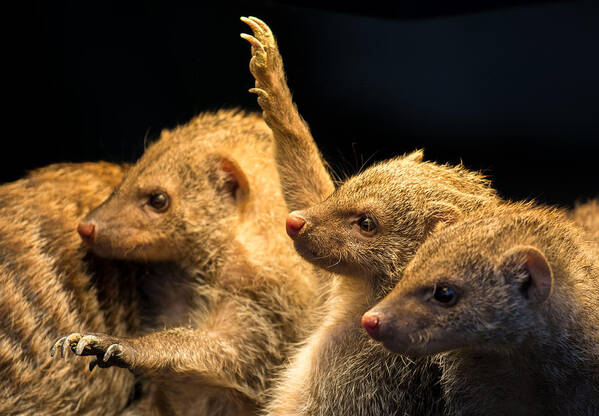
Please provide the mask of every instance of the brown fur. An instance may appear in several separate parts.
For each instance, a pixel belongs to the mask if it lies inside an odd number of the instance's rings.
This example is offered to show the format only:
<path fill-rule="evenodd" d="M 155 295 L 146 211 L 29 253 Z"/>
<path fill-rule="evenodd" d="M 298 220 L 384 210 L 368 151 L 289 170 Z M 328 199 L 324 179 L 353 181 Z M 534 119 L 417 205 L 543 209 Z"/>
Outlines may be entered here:
<path fill-rule="evenodd" d="M 326 270 L 335 272 L 334 285 L 326 319 L 294 359 L 278 385 L 269 409 L 270 415 L 350 415 L 428 414 L 437 412 L 435 385 L 439 375 L 434 365 L 427 360 L 412 361 L 389 353 L 367 337 L 360 326 L 360 316 L 391 290 L 403 268 L 419 246 L 440 223 L 453 221 L 461 215 L 498 202 L 498 198 L 483 177 L 460 166 L 444 166 L 422 161 L 422 152 L 416 152 L 380 163 L 345 182 L 331 194 L 317 191 L 325 188 L 327 181 L 320 176 L 308 173 L 319 169 L 296 168 L 292 171 L 283 167 L 296 165 L 295 160 L 302 160 L 307 165 L 319 162 L 315 146 L 305 129 L 295 128 L 303 123 L 292 104 L 288 89 L 284 85 L 281 59 L 274 39 L 267 26 L 256 18 L 243 20 L 251 26 L 255 37 L 243 35 L 253 45 L 250 69 L 256 80 L 258 99 L 273 130 L 277 148 L 279 172 L 282 177 L 293 177 L 282 181 L 283 186 L 293 186 L 285 195 L 294 195 L 297 189 L 313 193 L 313 197 L 297 199 L 296 211 L 290 215 L 305 222 L 294 238 L 296 248 L 303 257 Z M 378 225 L 375 233 L 363 233 L 359 224 L 366 215 Z M 294 127 L 286 130 L 276 125 L 284 122 Z M 313 178 L 319 178 L 323 186 L 312 186 Z M 309 202 L 327 197 L 324 201 L 309 207 Z"/>
<path fill-rule="evenodd" d="M 571 212 L 571 217 L 573 221 L 584 229 L 586 238 L 595 248 L 597 256 L 599 256 L 599 200 L 595 199 L 596 200 L 591 200 L 585 203 L 577 204 Z"/>
<path fill-rule="evenodd" d="M 0 186 L 0 381 L 0 415 L 97 415 L 116 414 L 125 407 L 133 392 L 133 375 L 113 370 L 90 376 L 85 362 L 62 362 L 51 359 L 48 352 L 50 341 L 73 328 L 114 333 L 122 337 L 134 333 L 139 327 L 135 289 L 136 277 L 132 269 L 118 262 L 106 262 L 89 255 L 75 231 L 78 221 L 88 212 L 106 198 L 123 177 L 126 168 L 108 163 L 56 164 L 33 172 L 28 178 Z"/>
<path fill-rule="evenodd" d="M 589 248 L 583 233 L 558 210 L 546 208 L 532 208 L 530 204 L 514 204 L 473 214 L 463 221 L 439 231 L 424 243 L 406 269 L 398 286 L 366 316 L 377 316 L 379 323 L 373 335 L 393 351 L 420 355 L 439 353 L 443 373 L 442 387 L 451 414 L 464 415 L 590 415 L 599 412 L 599 261 Z M 433 291 L 445 287 L 451 288 L 458 296 L 450 303 L 437 301 Z"/>
<path fill-rule="evenodd" d="M 154 307 L 143 315 L 147 335 L 129 339 L 100 334 L 75 333 L 57 343 L 84 355 L 97 355 L 100 367 L 115 365 L 127 368 L 153 381 L 153 393 L 148 401 L 140 402 L 138 411 L 157 410 L 165 414 L 250 414 L 265 405 L 265 391 L 309 325 L 312 310 L 320 303 L 321 286 L 314 280 L 315 270 L 297 255 L 282 228 L 286 210 L 272 153 L 272 134 L 259 116 L 226 111 L 198 116 L 187 125 L 164 133 L 159 141 L 150 146 L 109 199 L 86 217 L 83 223 L 93 225 L 94 233 L 89 245 L 96 254 L 108 257 L 145 262 L 150 266 L 142 296 Z M 158 192 L 166 193 L 169 203 L 163 212 L 152 207 L 152 197 Z"/>

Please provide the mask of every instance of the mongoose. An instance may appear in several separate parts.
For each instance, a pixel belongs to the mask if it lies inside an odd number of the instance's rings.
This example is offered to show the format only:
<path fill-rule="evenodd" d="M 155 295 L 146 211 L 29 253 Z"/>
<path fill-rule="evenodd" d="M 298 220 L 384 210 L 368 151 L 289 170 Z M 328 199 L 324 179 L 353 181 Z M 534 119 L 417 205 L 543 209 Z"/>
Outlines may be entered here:
<path fill-rule="evenodd" d="M 111 196 L 80 223 L 78 231 L 96 255 L 108 258 L 142 262 L 150 268 L 152 276 L 142 288 L 143 296 L 157 312 L 145 311 L 146 336 L 130 338 L 80 331 L 60 339 L 54 348 L 66 352 L 71 348 L 77 355 L 96 355 L 92 365 L 125 367 L 136 374 L 154 380 L 154 410 L 169 414 L 253 414 L 265 405 L 267 388 L 309 326 L 314 308 L 321 303 L 322 285 L 315 280 L 316 269 L 297 255 L 282 226 L 287 213 L 273 156 L 272 134 L 260 116 L 227 111 L 199 116 L 186 125 L 164 133 L 159 141 L 151 145 Z"/>
<path fill-rule="evenodd" d="M 363 316 L 363 323 L 370 334 L 394 352 L 418 356 L 438 354 L 442 368 L 442 386 L 449 412 L 458 415 L 599 415 L 599 260 L 588 247 L 584 234 L 558 210 L 521 203 L 476 213 L 434 234 L 423 244 L 405 270 L 400 282 L 386 298 Z"/>
<path fill-rule="evenodd" d="M 305 259 L 335 274 L 326 318 L 295 357 L 274 392 L 268 413 L 272 415 L 342 415 L 432 414 L 438 412 L 436 384 L 439 376 L 435 364 L 426 359 L 414 361 L 390 354 L 366 336 L 360 325 L 361 315 L 380 300 L 395 284 L 402 269 L 420 245 L 441 223 L 454 221 L 465 213 L 498 203 L 499 199 L 485 178 L 460 166 L 442 166 L 422 160 L 422 152 L 418 151 L 377 164 L 351 178 L 334 190 L 307 128 L 293 105 L 285 80 L 282 62 L 274 37 L 266 24 L 255 18 L 243 18 L 255 35 L 241 35 L 252 44 L 251 72 L 256 80 L 255 93 L 274 134 L 277 160 L 282 182 L 289 207 L 297 210 L 288 215 L 286 226 L 297 250 Z"/>
<path fill-rule="evenodd" d="M 85 214 L 104 200 L 123 177 L 127 167 L 102 163 L 57 164 L 33 172 L 26 178 L 0 186 L 0 381 L 0 415 L 97 415 L 116 414 L 123 410 L 135 392 L 133 375 L 113 370 L 90 377 L 84 362 L 64 363 L 49 359 L 48 350 L 50 341 L 73 328 L 81 327 L 126 336 L 136 332 L 140 324 L 137 318 L 136 274 L 132 268 L 121 262 L 107 262 L 89 254 L 75 231 L 76 225 Z"/>

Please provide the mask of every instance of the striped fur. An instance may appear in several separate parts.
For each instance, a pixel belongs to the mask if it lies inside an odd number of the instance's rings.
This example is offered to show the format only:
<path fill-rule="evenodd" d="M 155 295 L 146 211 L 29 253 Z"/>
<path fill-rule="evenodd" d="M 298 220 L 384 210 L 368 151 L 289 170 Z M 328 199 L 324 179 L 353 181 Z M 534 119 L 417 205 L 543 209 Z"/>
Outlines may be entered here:
<path fill-rule="evenodd" d="M 86 328 L 91 331 L 110 331 L 124 336 L 134 333 L 139 325 L 136 316 L 135 276 L 130 268 L 117 262 L 107 262 L 89 256 L 75 230 L 78 220 L 108 196 L 123 177 L 125 167 L 104 163 L 53 165 L 34 172 L 24 179 L 0 187 L 0 380 L 0 414 L 15 415 L 73 414 L 88 415 L 114 414 L 124 408 L 133 394 L 133 375 L 113 370 L 97 376 L 86 371 L 87 361 L 63 362 L 50 358 L 49 349 L 56 337 L 73 328 Z"/>

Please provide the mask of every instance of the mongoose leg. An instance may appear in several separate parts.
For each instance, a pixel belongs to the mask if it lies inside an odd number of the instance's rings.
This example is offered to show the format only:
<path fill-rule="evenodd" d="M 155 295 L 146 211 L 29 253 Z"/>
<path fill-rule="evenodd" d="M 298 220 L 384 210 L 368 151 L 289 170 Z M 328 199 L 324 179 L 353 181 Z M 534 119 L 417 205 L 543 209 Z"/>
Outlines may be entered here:
<path fill-rule="evenodd" d="M 272 129 L 282 130 L 290 129 L 293 124 L 298 121 L 299 115 L 293 103 L 290 90 L 287 85 L 281 56 L 275 39 L 269 27 L 259 19 L 253 17 L 245 18 L 240 19 L 252 29 L 254 36 L 246 34 L 241 34 L 242 38 L 246 39 L 252 46 L 251 52 L 250 71 L 254 77 L 256 87 L 249 90 L 258 95 L 258 102 L 264 112 L 264 118 Z M 310 134 L 304 122 L 300 119 L 301 123 L 297 126 L 311 139 Z"/>
<path fill-rule="evenodd" d="M 263 110 L 264 119 L 272 130 L 275 138 L 275 153 L 285 199 L 289 209 L 293 211 L 313 205 L 323 200 L 334 191 L 334 186 L 323 159 L 313 139 L 308 126 L 299 113 L 293 101 L 284 73 L 282 59 L 272 32 L 265 23 L 254 17 L 241 17 L 242 21 L 250 26 L 255 36 L 242 33 L 241 37 L 247 40 L 252 46 L 252 57 L 250 61 L 250 71 L 256 80 L 255 86 L 249 91 L 258 94 L 258 102 Z"/>
<path fill-rule="evenodd" d="M 177 328 L 153 333 L 135 338 L 121 338 L 100 334 L 72 334 L 57 341 L 51 352 L 71 349 L 77 356 L 96 355 L 97 359 L 90 364 L 90 370 L 97 366 L 103 368 L 114 366 L 126 368 L 135 374 L 152 377 L 158 380 L 173 380 L 173 377 L 188 377 L 198 383 L 234 389 L 256 400 L 261 391 L 265 388 L 265 374 L 261 364 L 270 353 L 269 348 L 274 348 L 267 338 L 261 345 L 252 345 L 249 341 L 252 334 L 242 334 L 241 328 L 245 326 L 255 327 L 264 323 L 253 321 L 229 326 L 220 326 L 223 333 L 219 333 L 219 329 L 209 331 L 190 328 Z"/>

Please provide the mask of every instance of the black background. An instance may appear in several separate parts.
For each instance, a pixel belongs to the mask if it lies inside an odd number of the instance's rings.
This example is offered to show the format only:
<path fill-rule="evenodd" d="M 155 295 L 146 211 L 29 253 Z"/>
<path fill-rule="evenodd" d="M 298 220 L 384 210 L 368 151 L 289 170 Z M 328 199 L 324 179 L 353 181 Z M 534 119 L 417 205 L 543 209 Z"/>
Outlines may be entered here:
<path fill-rule="evenodd" d="M 424 147 L 426 159 L 463 164 L 486 172 L 504 197 L 516 199 L 529 198 L 564 205 L 598 195 L 599 119 L 599 7 L 595 2 L 465 1 L 363 2 L 354 6 L 346 2 L 173 2 L 29 2 L 13 20 L 5 51 L 6 87 L 5 101 L 10 109 L 4 135 L 5 150 L 1 154 L 0 181 L 15 180 L 31 169 L 54 162 L 96 160 L 133 161 L 141 155 L 145 140 L 155 139 L 162 129 L 182 124 L 200 111 L 236 107 L 257 111 L 256 99 L 246 91 L 254 84 L 248 70 L 249 46 L 238 35 L 247 28 L 238 20 L 241 15 L 254 15 L 264 19 L 277 35 L 294 98 L 326 157 L 338 171 L 353 173 L 365 163 Z"/>

